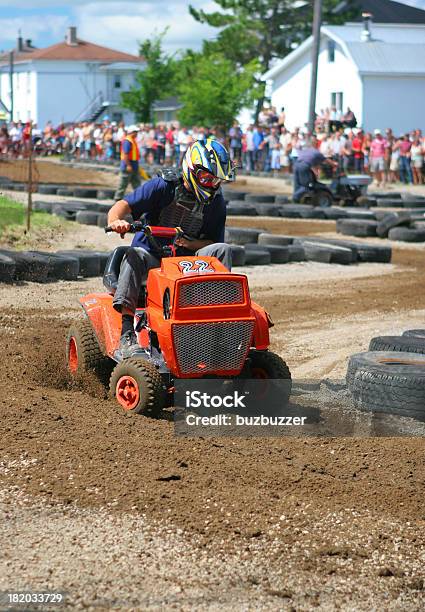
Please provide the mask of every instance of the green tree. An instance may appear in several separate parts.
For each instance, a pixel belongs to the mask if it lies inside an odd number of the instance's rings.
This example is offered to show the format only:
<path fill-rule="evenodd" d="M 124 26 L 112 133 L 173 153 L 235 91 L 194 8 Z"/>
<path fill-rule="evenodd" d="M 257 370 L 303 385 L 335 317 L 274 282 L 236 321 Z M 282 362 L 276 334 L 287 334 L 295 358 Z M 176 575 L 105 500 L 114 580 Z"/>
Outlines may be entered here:
<path fill-rule="evenodd" d="M 152 108 L 153 103 L 158 99 L 166 97 L 174 93 L 174 79 L 176 64 L 175 58 L 165 53 L 162 48 L 162 42 L 167 30 L 155 36 L 140 43 L 139 52 L 140 56 L 144 58 L 145 62 L 145 68 L 137 73 L 136 78 L 136 84 L 128 92 L 124 92 L 121 97 L 121 102 L 124 107 L 133 111 L 136 115 L 137 120 L 145 123 L 149 123 L 153 121 Z"/>
<path fill-rule="evenodd" d="M 196 53 L 188 51 L 179 63 L 178 96 L 183 106 L 179 114 L 179 118 L 182 123 L 188 125 L 200 124 L 209 127 L 217 126 L 226 129 L 231 126 L 235 118 L 243 106 L 251 104 L 258 93 L 255 87 L 255 74 L 259 70 L 258 62 L 254 60 L 240 68 L 235 68 L 234 62 L 219 53 Z"/>
<path fill-rule="evenodd" d="M 189 10 L 192 16 L 198 21 L 221 29 L 215 40 L 205 42 L 205 49 L 210 51 L 215 50 L 220 52 L 239 65 L 244 65 L 253 59 L 259 59 L 262 72 L 266 72 L 274 58 L 283 58 L 292 50 L 294 45 L 300 43 L 311 33 L 312 23 L 313 2 L 308 2 L 299 8 L 293 0 L 213 0 L 223 11 L 208 13 L 190 6 Z M 340 4 L 339 0 L 324 0 L 323 7 L 323 20 L 328 23 L 341 23 L 354 13 L 350 8 L 345 11 L 334 12 L 335 7 Z"/>

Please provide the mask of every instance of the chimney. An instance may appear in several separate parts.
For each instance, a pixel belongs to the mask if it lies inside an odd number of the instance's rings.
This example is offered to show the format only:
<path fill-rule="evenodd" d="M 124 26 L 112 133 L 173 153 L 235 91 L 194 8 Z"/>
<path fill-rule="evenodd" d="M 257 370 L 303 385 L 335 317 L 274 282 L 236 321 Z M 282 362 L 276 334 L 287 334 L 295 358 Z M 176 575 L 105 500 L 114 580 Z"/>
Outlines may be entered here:
<path fill-rule="evenodd" d="M 366 42 L 372 41 L 371 26 L 372 14 L 370 13 L 364 12 L 366 13 L 362 13 L 363 23 L 363 29 L 361 33 L 361 41 Z"/>
<path fill-rule="evenodd" d="M 26 39 L 25 44 L 26 48 L 31 49 L 32 47 L 32 40 L 30 39 Z"/>
<path fill-rule="evenodd" d="M 78 45 L 77 34 L 77 28 L 74 26 L 72 26 L 68 28 L 66 38 L 66 44 L 70 46 L 76 46 Z"/>
<path fill-rule="evenodd" d="M 23 40 L 22 36 L 18 35 L 20 36 L 17 39 L 17 50 L 18 52 L 22 52 L 24 48 L 23 41 Z"/>

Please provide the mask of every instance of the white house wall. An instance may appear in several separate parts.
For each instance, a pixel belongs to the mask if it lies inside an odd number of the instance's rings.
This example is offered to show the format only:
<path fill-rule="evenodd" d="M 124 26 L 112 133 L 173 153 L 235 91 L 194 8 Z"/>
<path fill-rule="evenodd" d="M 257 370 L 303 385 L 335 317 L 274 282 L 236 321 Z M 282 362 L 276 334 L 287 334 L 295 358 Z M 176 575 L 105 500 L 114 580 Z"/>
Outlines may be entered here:
<path fill-rule="evenodd" d="M 348 105 L 354 111 L 360 125 L 362 118 L 362 83 L 355 66 L 350 59 L 346 57 L 341 48 L 336 45 L 334 62 L 328 62 L 327 40 L 323 40 L 321 46 L 321 50 L 319 55 L 318 76 L 316 103 L 316 112 L 331 106 L 331 92 L 343 92 L 344 111 Z M 292 130 L 296 127 L 302 127 L 308 122 L 311 70 L 311 49 L 309 49 L 276 77 L 272 86 L 272 103 L 279 111 L 282 105 L 285 109 L 287 127 Z"/>
<path fill-rule="evenodd" d="M 78 119 L 85 110 L 100 92 L 106 94 L 107 86 L 107 74 L 98 70 L 98 64 L 82 62 L 71 62 L 39 61 L 35 63 L 38 82 L 38 123 L 43 125 L 50 120 L 56 125 L 62 122 L 69 122 Z"/>
<path fill-rule="evenodd" d="M 359 126 L 362 121 L 362 83 L 356 67 L 350 58 L 347 57 L 339 45 L 336 44 L 334 62 L 329 62 L 328 57 L 327 38 L 321 43 L 321 51 L 319 56 L 318 77 L 318 82 L 316 100 L 316 112 L 331 106 L 331 94 L 334 92 L 343 92 L 343 111 L 349 106 L 356 116 Z"/>
<path fill-rule="evenodd" d="M 26 121 L 31 118 L 37 116 L 37 80 L 35 72 L 31 68 L 29 64 L 15 67 L 13 78 L 14 102 L 14 120 Z M 9 69 L 3 67 L 0 74 L 0 97 L 7 108 L 10 109 L 11 105 Z"/>
<path fill-rule="evenodd" d="M 114 67 L 109 70 L 107 66 L 98 63 L 62 61 L 40 61 L 17 63 L 14 68 L 14 119 L 25 121 L 31 118 L 43 127 L 49 119 L 55 126 L 62 122 L 71 122 L 83 118 L 96 96 L 101 93 L 103 100 L 113 103 L 113 107 L 104 111 L 112 117 L 116 113 L 120 113 L 126 123 L 134 123 L 134 114 L 119 107 L 121 93 L 128 90 L 134 82 L 136 71 L 124 67 L 121 71 Z M 8 66 L 2 66 L 0 74 L 0 96 L 6 107 L 10 109 L 10 94 L 9 71 Z M 121 88 L 114 87 L 114 75 L 121 75 Z"/>
<path fill-rule="evenodd" d="M 396 135 L 402 134 L 415 128 L 425 130 L 424 102 L 425 98 L 425 77 L 407 77 L 364 76 L 364 126 L 367 131 L 371 131 L 376 128 L 384 129 L 390 126 Z"/>
<path fill-rule="evenodd" d="M 279 112 L 282 107 L 285 107 L 286 122 L 286 126 L 291 130 L 295 128 L 304 126 L 308 119 L 309 97 L 309 86 L 311 74 L 310 52 L 304 54 L 294 61 L 288 68 L 277 75 L 272 84 L 272 93 L 271 97 L 272 105 L 276 107 Z"/>

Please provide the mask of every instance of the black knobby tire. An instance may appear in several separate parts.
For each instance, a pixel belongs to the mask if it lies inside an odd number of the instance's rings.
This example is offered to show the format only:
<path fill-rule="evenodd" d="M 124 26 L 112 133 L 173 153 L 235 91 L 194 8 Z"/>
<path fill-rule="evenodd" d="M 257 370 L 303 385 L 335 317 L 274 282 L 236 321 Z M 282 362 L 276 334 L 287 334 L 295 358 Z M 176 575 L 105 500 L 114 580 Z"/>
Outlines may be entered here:
<path fill-rule="evenodd" d="M 413 338 L 423 338 L 425 341 L 425 329 L 415 329 L 411 330 L 406 330 L 402 335 L 406 337 Z"/>
<path fill-rule="evenodd" d="M 232 255 L 232 266 L 236 267 L 245 265 L 246 259 L 245 248 L 243 247 L 244 246 L 231 244 L 230 247 L 231 247 Z"/>
<path fill-rule="evenodd" d="M 140 358 L 130 358 L 125 360 L 116 366 L 113 371 L 110 380 L 110 393 L 121 403 L 117 397 L 117 386 L 120 380 L 124 377 L 130 377 L 135 380 L 138 388 L 139 400 L 133 408 L 123 408 L 130 412 L 154 417 L 158 415 L 164 407 L 166 402 L 166 394 L 163 382 L 161 376 L 156 368 L 147 361 Z"/>
<path fill-rule="evenodd" d="M 316 192 L 314 201 L 316 202 L 316 205 L 322 208 L 326 208 L 331 207 L 334 203 L 334 199 L 332 195 L 326 191 L 322 190 L 320 190 Z"/>
<path fill-rule="evenodd" d="M 279 407 L 285 407 L 289 400 L 292 388 L 292 378 L 290 370 L 285 361 L 278 355 L 270 351 L 258 351 L 254 350 L 249 353 L 250 368 L 249 372 L 251 378 L 258 379 L 267 379 L 287 381 L 288 382 L 279 387 L 279 396 L 278 401 Z M 261 406 L 261 412 L 268 412 L 269 407 L 271 412 L 275 412 L 276 406 Z M 278 398 L 272 398 L 273 401 Z"/>
<path fill-rule="evenodd" d="M 249 358 L 251 362 L 251 371 L 253 368 L 262 369 L 267 374 L 267 378 L 274 379 L 278 379 L 291 380 L 291 373 L 285 361 L 278 355 L 270 351 L 254 351 L 249 352 Z"/>
<path fill-rule="evenodd" d="M 68 332 L 66 342 L 66 360 L 68 369 L 73 377 L 78 377 L 88 373 L 94 373 L 102 383 L 107 384 L 111 372 L 111 368 L 113 363 L 111 359 L 103 354 L 91 324 L 89 320 L 83 320 L 71 325 Z M 73 344 L 77 354 L 76 368 L 72 364 L 72 358 Z"/>
<path fill-rule="evenodd" d="M 371 339 L 369 346 L 369 351 L 384 351 L 388 352 L 392 351 L 397 352 L 405 352 L 425 354 L 425 339 L 417 337 L 401 336 L 378 336 Z"/>
<path fill-rule="evenodd" d="M 386 413 L 414 418 L 421 421 L 425 421 L 425 355 L 406 352 L 392 352 L 376 351 L 353 355 L 350 359 L 347 375 L 347 384 L 353 396 L 356 407 L 364 411 Z"/>
<path fill-rule="evenodd" d="M 421 229 L 414 229 L 403 227 L 395 227 L 389 231 L 388 236 L 390 240 L 410 242 L 425 242 L 425 230 Z"/>
<path fill-rule="evenodd" d="M 293 243 L 294 239 L 292 236 L 279 235 L 275 234 L 264 233 L 260 233 L 258 237 L 258 244 L 264 245 L 266 246 L 270 245 L 283 246 L 287 246 Z"/>

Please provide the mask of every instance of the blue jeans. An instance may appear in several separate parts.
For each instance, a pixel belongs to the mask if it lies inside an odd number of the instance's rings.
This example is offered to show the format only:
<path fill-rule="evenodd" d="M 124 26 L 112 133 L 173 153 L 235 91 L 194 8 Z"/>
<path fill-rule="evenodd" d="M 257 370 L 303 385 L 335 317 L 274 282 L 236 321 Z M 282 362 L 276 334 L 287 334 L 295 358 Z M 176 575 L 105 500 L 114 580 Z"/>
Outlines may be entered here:
<path fill-rule="evenodd" d="M 399 167 L 400 181 L 406 183 L 413 183 L 413 179 L 411 167 L 411 159 L 405 156 L 399 156 Z"/>

